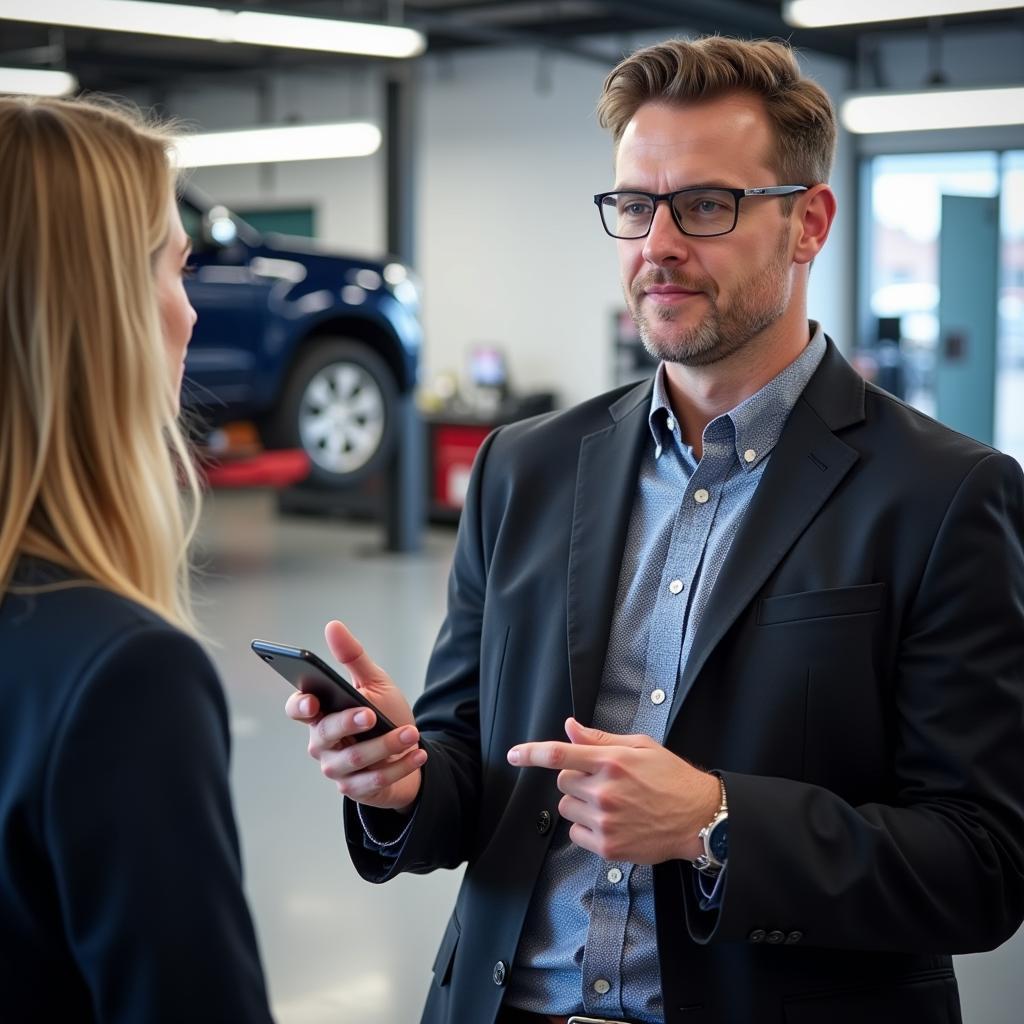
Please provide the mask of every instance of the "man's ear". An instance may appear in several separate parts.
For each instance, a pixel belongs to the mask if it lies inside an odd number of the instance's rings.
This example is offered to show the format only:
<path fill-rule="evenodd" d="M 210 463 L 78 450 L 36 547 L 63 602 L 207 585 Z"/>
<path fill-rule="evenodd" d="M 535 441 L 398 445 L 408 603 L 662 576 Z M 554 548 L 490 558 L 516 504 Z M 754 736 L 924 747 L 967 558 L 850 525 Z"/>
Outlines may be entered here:
<path fill-rule="evenodd" d="M 836 214 L 837 204 L 835 195 L 827 184 L 819 184 L 798 197 L 793 213 L 793 225 L 795 240 L 793 261 L 798 264 L 809 264 L 824 246 Z"/>

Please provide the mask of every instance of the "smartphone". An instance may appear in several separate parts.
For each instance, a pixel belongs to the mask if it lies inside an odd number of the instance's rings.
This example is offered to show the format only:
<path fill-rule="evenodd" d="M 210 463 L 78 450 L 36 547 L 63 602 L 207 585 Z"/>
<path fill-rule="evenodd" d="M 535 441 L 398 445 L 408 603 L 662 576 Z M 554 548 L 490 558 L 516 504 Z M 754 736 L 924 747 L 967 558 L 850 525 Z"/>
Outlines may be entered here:
<path fill-rule="evenodd" d="M 361 740 L 382 735 L 398 728 L 348 681 L 315 654 L 307 650 L 255 639 L 251 643 L 251 647 L 258 657 L 272 667 L 299 691 L 311 694 L 317 698 L 322 714 L 332 713 L 356 707 L 366 707 L 374 711 L 376 718 L 375 726 L 357 737 Z"/>

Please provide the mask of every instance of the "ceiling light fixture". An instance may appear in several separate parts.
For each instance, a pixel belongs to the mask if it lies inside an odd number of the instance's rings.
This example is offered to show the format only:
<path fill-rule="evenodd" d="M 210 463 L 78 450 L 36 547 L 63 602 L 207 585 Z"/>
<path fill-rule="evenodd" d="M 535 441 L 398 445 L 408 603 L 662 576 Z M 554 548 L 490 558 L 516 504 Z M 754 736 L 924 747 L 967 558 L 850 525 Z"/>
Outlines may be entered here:
<path fill-rule="evenodd" d="M 423 33 L 406 27 L 248 11 L 226 10 L 211 7 L 131 0 L 5 0 L 0 0 L 0 19 L 75 27 L 254 45 L 398 58 L 414 57 L 425 51 L 426 41 Z"/>
<path fill-rule="evenodd" d="M 978 127 L 1024 123 L 1024 86 L 1017 87 L 960 89 L 934 88 L 916 92 L 884 92 L 850 95 L 841 103 L 840 118 L 847 130 L 858 134 Z"/>
<path fill-rule="evenodd" d="M 78 86 L 77 79 L 71 74 L 64 71 L 40 69 L 28 69 L 1 67 L 0 72 L 0 93 L 13 94 L 26 94 L 50 96 L 62 96 L 74 92 Z"/>
<path fill-rule="evenodd" d="M 381 144 L 381 132 L 374 124 L 362 122 L 304 125 L 229 131 L 179 136 L 174 143 L 176 164 L 181 167 L 198 167 L 354 157 L 370 155 L 378 150 Z"/>
<path fill-rule="evenodd" d="M 808 28 L 922 18 L 940 17 L 967 13 L 1019 9 L 1021 0 L 933 0 L 859 0 L 855 3 L 845 0 L 789 0 L 783 4 L 783 18 L 791 25 Z"/>

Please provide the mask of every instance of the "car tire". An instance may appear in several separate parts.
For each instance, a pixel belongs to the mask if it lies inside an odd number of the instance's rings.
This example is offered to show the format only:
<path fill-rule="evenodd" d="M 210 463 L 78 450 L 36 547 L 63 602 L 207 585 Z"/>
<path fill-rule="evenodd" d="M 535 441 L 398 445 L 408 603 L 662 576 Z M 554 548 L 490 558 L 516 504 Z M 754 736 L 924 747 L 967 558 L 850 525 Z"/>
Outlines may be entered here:
<path fill-rule="evenodd" d="M 324 337 L 308 342 L 293 366 L 278 405 L 266 424 L 264 435 L 268 447 L 303 449 L 311 460 L 309 483 L 330 488 L 348 487 L 383 469 L 394 448 L 399 398 L 394 374 L 384 359 L 364 343 L 346 338 Z"/>

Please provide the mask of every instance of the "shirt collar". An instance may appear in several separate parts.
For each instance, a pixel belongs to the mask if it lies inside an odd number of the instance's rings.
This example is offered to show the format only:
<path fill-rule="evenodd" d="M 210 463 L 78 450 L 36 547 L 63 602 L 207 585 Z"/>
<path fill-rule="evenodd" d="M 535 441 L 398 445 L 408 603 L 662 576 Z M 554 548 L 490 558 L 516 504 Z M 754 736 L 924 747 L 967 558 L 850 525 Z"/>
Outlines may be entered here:
<path fill-rule="evenodd" d="M 686 447 L 682 441 L 682 436 L 669 400 L 667 386 L 665 380 L 665 362 L 660 362 L 655 374 L 653 391 L 649 415 L 649 426 L 655 445 L 655 455 L 660 456 L 663 446 L 670 444 L 672 439 L 677 439 L 680 447 Z"/>
<path fill-rule="evenodd" d="M 733 409 L 712 421 L 705 427 L 705 438 L 726 426 L 733 431 L 737 459 L 744 470 L 753 470 L 771 452 L 778 440 L 789 415 L 824 355 L 827 347 L 823 330 L 819 323 L 810 320 L 811 337 L 808 344 L 797 358 L 762 388 Z M 673 437 L 682 449 L 686 447 L 669 400 L 663 361 L 656 371 L 649 415 L 649 426 L 658 454 L 663 446 L 669 444 L 669 437 Z"/>

